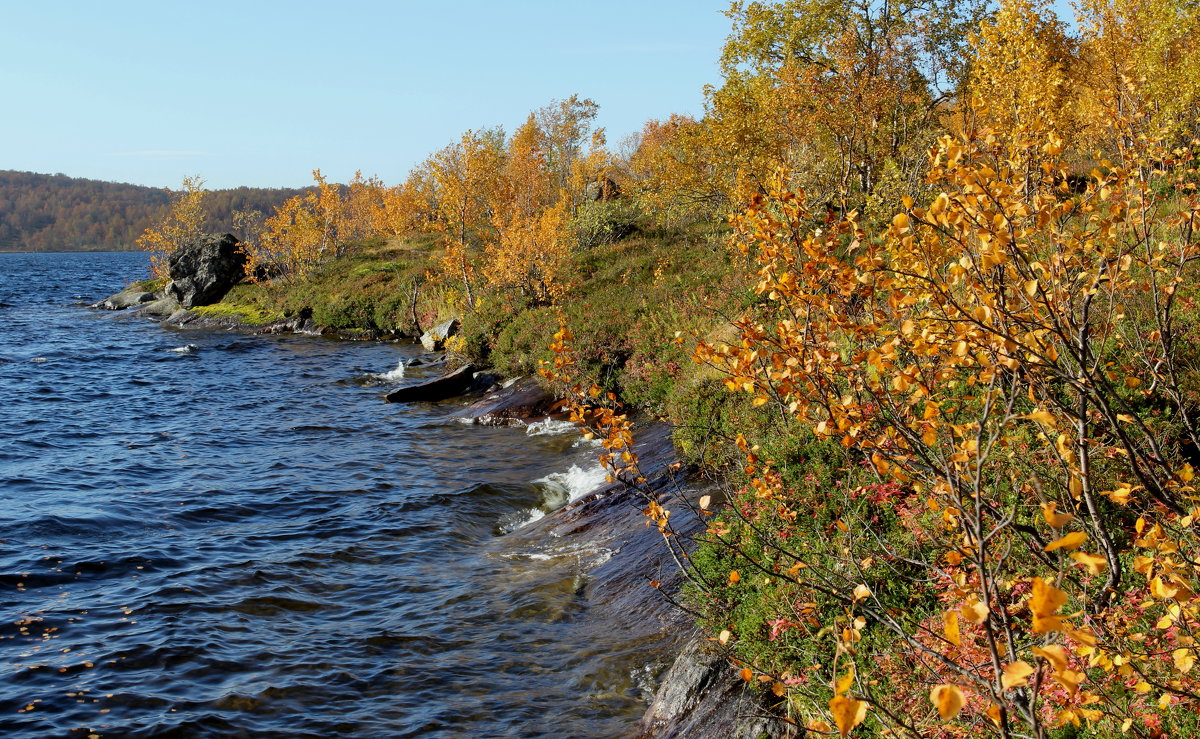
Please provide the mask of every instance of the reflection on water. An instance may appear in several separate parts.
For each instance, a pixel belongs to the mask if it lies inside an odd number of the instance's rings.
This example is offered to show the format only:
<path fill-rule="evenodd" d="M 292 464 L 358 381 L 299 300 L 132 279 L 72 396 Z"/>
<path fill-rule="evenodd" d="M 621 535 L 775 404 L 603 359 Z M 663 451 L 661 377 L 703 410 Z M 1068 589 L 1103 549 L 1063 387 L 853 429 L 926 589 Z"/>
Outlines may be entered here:
<path fill-rule="evenodd" d="M 590 571 L 614 552 L 502 535 L 578 493 L 594 453 L 561 427 L 523 430 L 468 427 L 454 421 L 455 405 L 383 405 L 377 385 L 421 378 L 421 367 L 400 368 L 420 347 L 331 342 L 307 337 L 257 338 L 222 332 L 171 332 L 135 317 L 92 312 L 78 304 L 98 300 L 141 269 L 143 255 L 0 255 L 0 303 L 14 306 L 0 311 L 0 732 L 5 737 L 88 736 L 622 736 L 632 729 L 657 669 L 658 626 L 631 621 L 619 628 L 590 616 L 584 592 Z"/>

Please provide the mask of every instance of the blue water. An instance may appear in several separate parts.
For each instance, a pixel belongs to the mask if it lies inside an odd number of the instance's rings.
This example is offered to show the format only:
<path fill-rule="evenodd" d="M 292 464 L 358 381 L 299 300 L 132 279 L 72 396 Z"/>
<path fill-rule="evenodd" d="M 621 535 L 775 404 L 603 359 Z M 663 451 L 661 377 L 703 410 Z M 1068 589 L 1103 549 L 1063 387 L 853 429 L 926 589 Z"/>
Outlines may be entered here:
<path fill-rule="evenodd" d="M 591 462 L 573 435 L 528 436 L 520 430 L 471 427 L 458 421 L 462 403 L 386 405 L 377 378 L 420 350 L 414 345 L 339 342 L 313 337 L 256 337 L 221 331 L 174 331 L 139 317 L 84 307 L 146 273 L 144 254 L 0 254 L 0 737 L 292 736 L 301 737 L 621 736 L 629 733 L 643 709 L 645 657 L 623 634 L 572 613 L 569 602 L 578 587 L 578 558 L 556 558 L 502 535 L 547 496 L 541 477 Z"/>

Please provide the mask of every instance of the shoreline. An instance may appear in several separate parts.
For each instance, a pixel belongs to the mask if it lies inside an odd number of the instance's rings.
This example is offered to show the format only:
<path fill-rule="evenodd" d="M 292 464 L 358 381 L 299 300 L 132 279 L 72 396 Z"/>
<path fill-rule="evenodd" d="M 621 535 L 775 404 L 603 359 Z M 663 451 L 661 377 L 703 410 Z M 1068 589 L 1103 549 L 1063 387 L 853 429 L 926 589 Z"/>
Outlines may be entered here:
<path fill-rule="evenodd" d="M 750 691 L 729 667 L 727 658 L 707 649 L 708 642 L 689 615 L 672 601 L 687 579 L 674 563 L 656 528 L 648 525 L 637 491 L 619 482 L 608 483 L 501 536 L 515 542 L 553 538 L 575 548 L 613 551 L 612 556 L 583 571 L 590 583 L 583 594 L 589 611 L 618 629 L 634 618 L 643 625 L 647 619 L 660 625 L 663 642 L 655 646 L 668 660 L 655 679 L 655 690 L 641 719 L 630 730 L 639 739 L 748 739 L 764 736 L 775 739 L 795 736 L 795 729 L 773 715 L 760 694 Z M 416 342 L 416 337 L 399 333 L 350 332 L 318 326 L 305 314 L 265 324 L 251 324 L 230 316 L 207 316 L 160 299 L 136 304 L 119 298 L 141 292 L 135 284 L 89 307 L 155 321 L 165 329 L 227 331 L 259 336 L 302 335 L 341 341 Z M 524 427 L 562 415 L 562 405 L 532 377 L 507 379 L 490 374 L 492 381 L 439 399 L 473 399 L 459 417 L 472 425 Z M 687 466 L 680 470 L 670 425 L 660 421 L 638 423 L 634 446 L 648 481 L 646 487 L 675 502 L 701 482 Z M 702 530 L 700 519 L 691 519 L 679 532 L 687 536 Z M 444 374 L 409 387 L 438 383 Z M 446 351 L 439 362 L 456 366 Z M 111 300 L 121 307 L 106 307 Z"/>

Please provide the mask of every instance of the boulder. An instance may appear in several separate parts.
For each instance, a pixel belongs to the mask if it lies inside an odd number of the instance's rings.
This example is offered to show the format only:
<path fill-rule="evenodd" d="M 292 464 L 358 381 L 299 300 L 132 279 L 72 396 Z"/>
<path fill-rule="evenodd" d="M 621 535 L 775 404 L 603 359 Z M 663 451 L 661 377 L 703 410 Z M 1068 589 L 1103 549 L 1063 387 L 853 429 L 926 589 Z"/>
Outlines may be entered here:
<path fill-rule="evenodd" d="M 470 391 L 476 384 L 475 372 L 477 368 L 471 364 L 467 364 L 435 379 L 391 391 L 385 397 L 386 402 L 434 402 L 461 395 Z"/>
<path fill-rule="evenodd" d="M 430 352 L 440 351 L 444 348 L 446 340 L 457 333 L 459 326 L 459 322 L 456 318 L 450 320 L 431 328 L 422 335 L 420 340 L 425 349 Z"/>
<path fill-rule="evenodd" d="M 168 257 L 168 274 L 172 281 L 167 288 L 167 294 L 177 299 L 182 307 L 188 309 L 218 302 L 244 275 L 246 256 L 238 247 L 239 240 L 229 233 L 222 236 L 210 234 L 198 238 L 182 246 Z"/>
<path fill-rule="evenodd" d="M 141 305 L 136 312 L 139 315 L 148 317 L 155 316 L 162 318 L 169 317 L 181 309 L 179 301 L 173 297 L 165 297 Z"/>
<path fill-rule="evenodd" d="M 621 194 L 619 186 L 610 178 L 604 178 L 599 180 L 588 183 L 585 190 L 585 198 L 590 201 L 595 202 L 602 202 L 617 198 Z"/>

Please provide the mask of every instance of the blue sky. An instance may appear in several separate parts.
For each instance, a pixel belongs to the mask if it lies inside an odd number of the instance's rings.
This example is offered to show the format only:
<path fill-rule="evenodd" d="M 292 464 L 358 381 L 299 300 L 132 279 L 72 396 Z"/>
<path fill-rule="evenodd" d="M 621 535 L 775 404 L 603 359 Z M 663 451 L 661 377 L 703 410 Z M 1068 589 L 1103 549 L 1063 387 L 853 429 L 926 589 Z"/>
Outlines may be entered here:
<path fill-rule="evenodd" d="M 702 111 L 702 86 L 718 80 L 717 57 L 728 28 L 727 0 L 490 1 L 426 2 L 173 2 L 19 2 L 0 0 L 0 89 L 5 97 L 0 123 L 0 168 L 52 173 L 157 186 L 178 186 L 184 174 L 201 173 L 210 187 L 306 185 L 317 166 L 333 180 L 346 181 L 357 168 L 394 184 L 416 163 L 469 128 L 500 125 L 511 131 L 531 110 L 574 93 L 596 100 L 613 144 L 650 118 Z"/>
<path fill-rule="evenodd" d="M 211 187 L 307 185 L 315 167 L 335 181 L 347 181 L 357 168 L 396 184 L 419 161 L 469 128 L 503 125 L 510 132 L 534 109 L 575 93 L 595 99 L 611 145 L 640 128 L 644 121 L 674 113 L 702 113 L 703 85 L 719 81 L 717 58 L 728 29 L 727 0 L 446 0 L 439 2 L 352 0 L 342 5 L 299 0 L 284 2 L 252 0 L 57 2 L 0 1 L 0 167 L 177 188 L 184 175 L 201 174 Z M 1066 0 L 1054 1 L 1061 14 Z"/>

